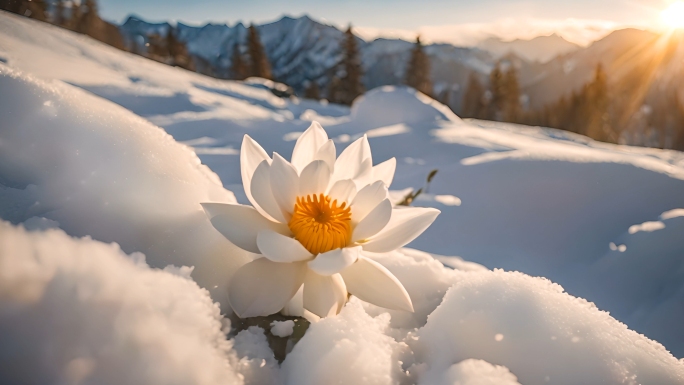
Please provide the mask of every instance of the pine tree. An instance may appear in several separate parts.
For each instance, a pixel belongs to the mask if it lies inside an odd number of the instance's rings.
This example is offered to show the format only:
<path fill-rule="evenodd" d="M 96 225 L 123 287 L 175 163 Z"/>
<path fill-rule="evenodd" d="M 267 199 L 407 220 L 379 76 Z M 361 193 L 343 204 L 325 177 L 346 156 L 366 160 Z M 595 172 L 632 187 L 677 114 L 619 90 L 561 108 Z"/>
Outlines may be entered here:
<path fill-rule="evenodd" d="M 341 79 L 337 75 L 333 75 L 328 85 L 327 94 L 327 100 L 334 103 L 339 103 L 342 98 L 341 94 L 343 92 L 341 83 Z"/>
<path fill-rule="evenodd" d="M 486 116 L 487 120 L 502 121 L 503 119 L 503 113 L 505 101 L 505 92 L 503 74 L 501 67 L 501 63 L 497 63 L 490 73 L 489 86 L 490 96 Z"/>
<path fill-rule="evenodd" d="M 44 0 L 0 0 L 0 9 L 42 21 L 47 21 L 47 5 Z"/>
<path fill-rule="evenodd" d="M 256 28 L 252 23 L 248 30 L 248 51 L 250 60 L 249 65 L 249 75 L 268 79 L 272 79 L 270 65 Z"/>
<path fill-rule="evenodd" d="M 0 9 L 10 12 L 18 14 L 23 14 L 22 10 L 24 7 L 24 0 L 0 0 Z"/>
<path fill-rule="evenodd" d="M 47 5 L 45 0 L 32 0 L 27 2 L 27 8 L 30 12 L 29 17 L 41 21 L 47 21 Z"/>
<path fill-rule="evenodd" d="M 147 36 L 147 55 L 150 59 L 168 64 L 170 64 L 170 56 L 168 47 L 166 44 L 166 39 L 161 37 L 159 34 L 155 33 Z"/>
<path fill-rule="evenodd" d="M 77 31 L 81 23 L 82 13 L 82 4 L 79 2 L 78 4 L 73 1 L 71 2 L 70 17 L 66 27 L 72 30 Z"/>
<path fill-rule="evenodd" d="M 236 80 L 243 80 L 248 77 L 248 72 L 249 70 L 241 52 L 239 43 L 235 43 L 232 51 L 230 72 L 229 74 L 230 78 Z"/>
<path fill-rule="evenodd" d="M 304 98 L 316 100 L 320 100 L 320 90 L 317 82 L 315 81 L 311 81 L 307 88 L 305 90 L 304 94 Z"/>
<path fill-rule="evenodd" d="M 684 103 L 682 103 L 680 99 L 679 94 L 675 92 L 674 103 L 676 104 L 675 115 L 673 139 L 673 144 L 672 148 L 680 151 L 684 151 Z"/>
<path fill-rule="evenodd" d="M 95 0 L 85 0 L 81 6 L 83 13 L 79 21 L 77 28 L 77 32 L 83 33 L 99 40 L 101 40 L 101 21 L 98 14 L 97 4 Z"/>
<path fill-rule="evenodd" d="M 485 94 L 485 89 L 475 72 L 471 72 L 463 98 L 461 116 L 479 119 L 486 119 L 486 107 L 484 102 Z"/>
<path fill-rule="evenodd" d="M 610 125 L 608 121 L 609 104 L 607 77 L 600 63 L 596 68 L 593 81 L 583 89 L 583 94 L 586 119 L 584 133 L 588 136 L 597 140 L 606 141 L 617 141 L 616 135 L 611 132 Z"/>
<path fill-rule="evenodd" d="M 174 28 L 170 28 L 166 36 L 166 45 L 171 65 L 176 66 L 190 70 L 194 70 L 192 59 L 188 51 L 185 43 L 180 41 L 176 36 L 176 31 Z"/>
<path fill-rule="evenodd" d="M 351 25 L 345 32 L 344 40 L 342 44 L 343 55 L 341 61 L 338 65 L 338 73 L 342 73 L 337 82 L 331 82 L 332 87 L 332 91 L 329 96 L 329 100 L 333 102 L 347 105 L 351 105 L 354 100 L 365 91 L 362 82 L 363 75 L 359 51 L 356 37 L 353 33 Z"/>
<path fill-rule="evenodd" d="M 53 23 L 58 26 L 64 26 L 65 24 L 65 17 L 64 12 L 65 10 L 64 5 L 64 1 L 62 0 L 57 0 L 55 7 L 54 15 L 53 19 Z"/>
<path fill-rule="evenodd" d="M 451 95 L 451 88 L 447 86 L 440 94 L 438 100 L 440 103 L 452 109 L 450 105 Z"/>
<path fill-rule="evenodd" d="M 417 38 L 408 63 L 405 76 L 405 84 L 427 95 L 432 95 L 433 89 L 430 77 L 430 59 L 424 51 L 423 46 L 420 40 L 420 35 Z"/>
<path fill-rule="evenodd" d="M 520 94 L 520 89 L 515 68 L 511 65 L 503 75 L 502 79 L 503 99 L 502 113 L 503 121 L 508 122 L 516 123 L 520 122 L 521 117 Z"/>

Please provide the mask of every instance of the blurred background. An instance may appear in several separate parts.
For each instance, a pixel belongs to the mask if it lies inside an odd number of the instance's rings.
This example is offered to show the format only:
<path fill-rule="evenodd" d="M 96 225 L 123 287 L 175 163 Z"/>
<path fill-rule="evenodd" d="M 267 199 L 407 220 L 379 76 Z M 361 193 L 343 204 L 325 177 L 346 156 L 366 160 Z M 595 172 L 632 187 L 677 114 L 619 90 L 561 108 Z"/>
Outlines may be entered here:
<path fill-rule="evenodd" d="M 461 117 L 543 126 L 568 130 L 605 142 L 684 150 L 684 48 L 681 31 L 684 26 L 684 3 L 659 0 L 529 1 L 391 1 L 255 1 L 245 2 L 204 0 L 192 2 L 182 1 L 85 0 L 77 1 L 47 0 L 0 0 L 0 8 L 88 35 L 113 46 L 164 63 L 223 79 L 244 79 L 253 75 L 278 81 L 284 93 L 312 99 L 326 99 L 333 103 L 349 104 L 365 91 L 382 85 L 408 84 L 446 105 Z"/>

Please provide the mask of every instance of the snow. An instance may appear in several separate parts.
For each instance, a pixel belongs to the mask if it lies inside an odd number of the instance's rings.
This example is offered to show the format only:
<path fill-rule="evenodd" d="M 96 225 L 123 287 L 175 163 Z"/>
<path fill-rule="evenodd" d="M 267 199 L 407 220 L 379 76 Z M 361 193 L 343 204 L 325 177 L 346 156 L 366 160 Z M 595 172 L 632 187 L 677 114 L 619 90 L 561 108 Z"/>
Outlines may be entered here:
<path fill-rule="evenodd" d="M 636 225 L 630 226 L 628 230 L 629 234 L 634 234 L 641 231 L 647 232 L 651 232 L 665 228 L 665 224 L 660 221 L 649 221 Z"/>
<path fill-rule="evenodd" d="M 3 383 L 87 383 L 110 384 L 241 384 L 241 375 L 235 367 L 238 359 L 232 348 L 232 342 L 225 339 L 222 330 L 224 326 L 218 307 L 204 290 L 191 280 L 163 271 L 149 268 L 140 253 L 126 256 L 116 244 L 106 244 L 86 238 L 72 239 L 59 229 L 33 233 L 0 221 L 0 332 L 3 342 L 0 346 L 0 356 L 3 363 L 0 373 Z"/>
<path fill-rule="evenodd" d="M 271 333 L 276 336 L 281 337 L 285 337 L 290 336 L 293 332 L 295 324 L 293 320 L 287 320 L 285 321 L 274 321 L 271 325 Z"/>
<path fill-rule="evenodd" d="M 125 252 L 144 252 L 152 266 L 163 267 L 169 264 L 194 266 L 193 278 L 201 285 L 213 291 L 214 298 L 222 302 L 225 297 L 226 277 L 250 257 L 226 240 L 208 223 L 199 203 L 204 201 L 235 202 L 233 194 L 221 187 L 218 177 L 198 160 L 196 155 L 185 146 L 177 143 L 164 131 L 117 105 L 60 82 L 44 82 L 5 67 L 0 69 L 0 89 L 9 96 L 0 105 L 0 116 L 4 116 L 0 131 L 0 217 L 16 224 L 24 222 L 28 228 L 60 227 L 72 235 L 93 237 L 104 242 L 117 242 Z"/>
<path fill-rule="evenodd" d="M 351 112 L 351 119 L 357 126 L 368 127 L 378 127 L 370 131 L 369 137 L 376 137 L 401 134 L 410 131 L 407 127 L 413 124 L 440 120 L 458 123 L 462 121 L 445 106 L 411 88 L 395 86 L 384 86 L 370 91 L 355 100 Z M 382 113 L 386 111 L 392 111 L 392 113 Z"/>
<path fill-rule="evenodd" d="M 367 384 L 371 385 L 394 384 L 402 374 L 398 360 L 392 356 L 399 353 L 405 346 L 384 333 L 389 323 L 389 315 L 374 318 L 366 314 L 358 301 L 347 304 L 338 316 L 324 319 L 311 325 L 306 334 L 288 355 L 282 366 L 283 378 L 286 384 L 310 385 L 327 384 Z"/>
<path fill-rule="evenodd" d="M 255 78 L 248 83 L 219 81 L 128 55 L 79 35 L 0 12 L 0 208 L 0 236 L 0 334 L 6 341 L 0 353 L 14 364 L 0 371 L 1 382 L 26 382 L 303 384 L 341 383 L 410 384 L 472 383 L 533 384 L 558 383 L 684 383 L 684 365 L 673 356 L 684 357 L 684 270 L 681 257 L 684 252 L 684 156 L 678 152 L 610 145 L 556 130 L 459 119 L 445 107 L 410 89 L 395 86 L 373 90 L 351 107 L 275 97 Z M 254 326 L 229 337 L 225 288 L 233 271 L 252 257 L 232 246 L 208 223 L 199 202 L 246 202 L 241 185 L 237 151 L 246 132 L 266 148 L 287 155 L 312 118 L 328 118 L 325 126 L 340 151 L 352 139 L 368 133 L 375 165 L 391 157 L 398 158 L 392 201 L 422 186 L 429 171 L 439 169 L 428 190 L 414 204 L 437 207 L 443 212 L 429 230 L 406 248 L 384 255 L 369 256 L 385 266 L 406 286 L 416 313 L 389 311 L 352 299 L 339 315 L 313 324 L 280 366 L 268 346 L 268 333 L 285 334 L 287 325 L 277 324 L 265 330 Z M 663 223 L 659 230 L 630 232 L 630 227 L 650 222 Z"/>
<path fill-rule="evenodd" d="M 447 370 L 453 364 L 469 358 L 480 359 L 505 366 L 524 384 L 577 384 L 600 383 L 680 384 L 684 379 L 684 365 L 674 359 L 665 359 L 667 353 L 663 346 L 636 333 L 584 300 L 567 295 L 560 286 L 542 278 L 533 278 L 520 273 L 497 271 L 462 275 L 448 291 L 442 303 L 428 318 L 426 325 L 417 332 L 416 348 L 431 370 Z"/>
<path fill-rule="evenodd" d="M 661 220 L 666 220 L 670 219 L 684 216 L 684 209 L 680 208 L 676 209 L 670 210 L 661 214 L 660 217 Z"/>
<path fill-rule="evenodd" d="M 441 385 L 519 385 L 516 376 L 511 373 L 507 368 L 497 365 L 493 365 L 483 360 L 467 359 L 451 366 L 450 368 L 444 371 L 427 372 L 424 378 L 420 384 Z"/>

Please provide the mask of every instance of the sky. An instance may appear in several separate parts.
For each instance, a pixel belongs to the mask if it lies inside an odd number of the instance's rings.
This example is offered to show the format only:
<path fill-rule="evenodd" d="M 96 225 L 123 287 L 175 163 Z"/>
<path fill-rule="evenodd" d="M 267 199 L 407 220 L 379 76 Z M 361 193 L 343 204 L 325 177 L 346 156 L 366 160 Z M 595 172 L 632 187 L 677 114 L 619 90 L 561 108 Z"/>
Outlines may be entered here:
<path fill-rule="evenodd" d="M 351 23 L 358 34 L 369 40 L 378 36 L 412 38 L 418 33 L 426 42 L 446 42 L 462 45 L 471 45 L 489 36 L 497 36 L 509 40 L 520 38 L 527 39 L 537 36 L 556 33 L 571 41 L 583 45 L 604 36 L 611 30 L 623 27 L 660 28 L 660 12 L 674 0 L 575 0 L 571 1 L 553 0 L 311 0 L 255 0 L 245 1 L 223 0 L 99 0 L 100 12 L 106 19 L 122 23 L 128 14 L 135 14 L 149 21 L 180 21 L 187 24 L 198 25 L 208 22 L 234 24 L 240 21 L 259 24 L 277 20 L 283 15 L 300 16 L 306 14 L 315 19 L 344 28 Z"/>

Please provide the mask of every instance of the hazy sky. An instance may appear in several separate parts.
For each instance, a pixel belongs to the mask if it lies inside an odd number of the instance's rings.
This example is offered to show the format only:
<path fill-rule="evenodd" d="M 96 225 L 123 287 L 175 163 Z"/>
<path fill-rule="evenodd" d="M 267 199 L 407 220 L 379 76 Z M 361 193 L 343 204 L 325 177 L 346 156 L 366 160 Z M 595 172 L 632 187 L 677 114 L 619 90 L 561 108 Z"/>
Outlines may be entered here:
<path fill-rule="evenodd" d="M 232 1 L 228 0 L 100 0 L 101 12 L 106 19 L 121 22 L 128 14 L 133 13 L 152 21 L 171 20 L 194 24 L 213 22 L 233 24 L 238 21 L 262 23 L 275 20 L 284 14 L 299 16 L 305 13 L 316 19 L 340 26 L 352 23 L 360 35 L 371 38 L 379 35 L 407 37 L 420 33 L 427 41 L 445 41 L 461 44 L 469 44 L 490 34 L 513 38 L 528 38 L 538 35 L 556 32 L 570 40 L 583 44 L 605 34 L 608 30 L 622 26 L 659 27 L 660 11 L 674 0 L 454 0 L 270 0 Z"/>

